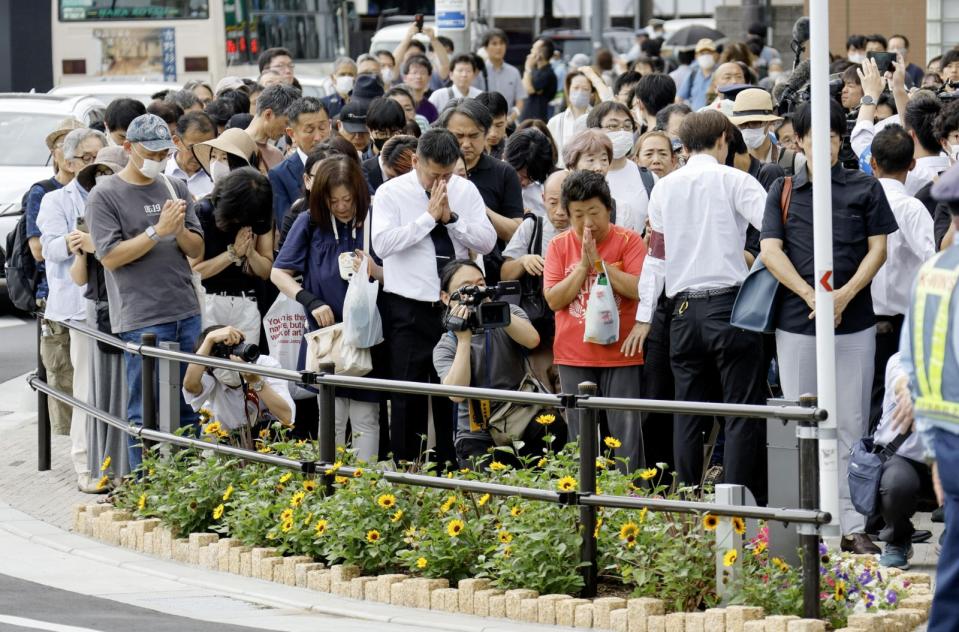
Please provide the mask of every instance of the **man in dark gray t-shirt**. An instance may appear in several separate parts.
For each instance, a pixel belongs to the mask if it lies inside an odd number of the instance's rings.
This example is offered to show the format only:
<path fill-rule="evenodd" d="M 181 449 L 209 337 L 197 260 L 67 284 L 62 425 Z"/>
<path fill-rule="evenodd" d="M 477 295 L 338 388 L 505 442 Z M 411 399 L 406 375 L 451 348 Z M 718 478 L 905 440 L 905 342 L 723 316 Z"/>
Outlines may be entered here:
<path fill-rule="evenodd" d="M 125 341 L 139 343 L 143 334 L 155 334 L 158 342 L 177 342 L 182 350 L 192 352 L 201 329 L 200 309 L 192 283 L 191 268 L 187 257 L 199 257 L 203 250 L 203 235 L 185 183 L 163 176 L 170 149 L 174 147 L 168 126 L 157 115 L 145 114 L 130 122 L 123 147 L 130 155 L 130 160 L 122 171 L 99 182 L 87 200 L 86 217 L 98 258 L 104 266 L 112 332 Z M 131 424 L 142 425 L 141 371 L 143 362 L 139 355 L 127 353 L 125 359 L 128 394 L 127 417 Z M 142 459 L 141 447 L 131 435 L 129 449 L 131 470 L 138 468 Z M 194 424 L 197 418 L 191 406 L 181 400 L 181 424 Z"/>

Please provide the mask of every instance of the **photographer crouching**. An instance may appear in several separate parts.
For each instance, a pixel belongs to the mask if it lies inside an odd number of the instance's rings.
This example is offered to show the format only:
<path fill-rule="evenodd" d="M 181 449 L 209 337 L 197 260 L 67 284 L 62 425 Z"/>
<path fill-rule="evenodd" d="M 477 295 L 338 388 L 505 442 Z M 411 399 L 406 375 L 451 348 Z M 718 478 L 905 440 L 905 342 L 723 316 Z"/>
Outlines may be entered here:
<path fill-rule="evenodd" d="M 220 432 L 206 432 L 219 435 L 234 434 L 240 447 L 253 448 L 252 431 L 254 427 L 280 422 L 285 426 L 291 427 L 295 412 L 295 406 L 286 383 L 282 380 L 223 368 L 213 368 L 191 363 L 186 370 L 182 388 L 185 401 L 197 411 L 204 407 L 210 409 L 212 421 L 219 422 Z M 214 325 L 202 331 L 195 353 L 201 356 L 209 356 L 271 368 L 281 368 L 280 363 L 272 357 L 260 354 L 258 346 L 244 342 L 244 334 L 236 327 Z"/>
<path fill-rule="evenodd" d="M 508 282 L 487 288 L 483 271 L 470 259 L 457 259 L 446 265 L 441 276 L 441 299 L 448 309 L 444 320 L 447 330 L 433 350 L 433 364 L 443 384 L 509 390 L 518 390 L 524 381 L 529 379 L 526 354 L 540 343 L 539 335 L 522 308 L 496 300 L 502 296 L 519 292 L 518 282 Z M 490 455 L 494 447 L 505 444 L 501 435 L 497 442 L 490 430 L 490 422 L 510 404 L 452 397 L 458 404 L 454 444 L 459 466 L 463 468 L 485 468 L 491 460 Z M 521 431 L 514 426 L 516 443 L 523 443 L 514 454 L 502 449 L 495 452 L 498 461 L 521 467 L 520 457 L 541 456 L 547 446 L 542 437 L 548 432 L 554 436 L 553 447 L 557 449 L 565 445 L 567 432 L 564 423 L 558 418 L 548 427 L 533 421 L 536 410 L 524 415 L 531 419 Z"/>

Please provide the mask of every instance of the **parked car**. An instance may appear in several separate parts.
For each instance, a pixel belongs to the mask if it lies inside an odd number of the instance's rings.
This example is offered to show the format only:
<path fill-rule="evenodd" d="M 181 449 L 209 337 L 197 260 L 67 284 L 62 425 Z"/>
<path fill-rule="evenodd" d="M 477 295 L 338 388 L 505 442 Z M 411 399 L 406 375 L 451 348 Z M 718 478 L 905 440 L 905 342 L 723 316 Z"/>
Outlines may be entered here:
<path fill-rule="evenodd" d="M 181 84 L 169 82 L 133 82 L 100 81 L 94 82 L 62 85 L 51 89 L 48 94 L 66 96 L 93 96 L 107 105 L 115 99 L 125 97 L 138 99 L 146 105 L 150 104 L 152 95 L 165 90 L 178 90 L 182 88 Z"/>
<path fill-rule="evenodd" d="M 414 20 L 414 16 L 403 17 L 399 16 L 393 16 L 388 19 L 390 24 L 381 28 L 374 33 L 369 50 L 370 54 L 383 49 L 392 52 L 402 42 L 410 25 Z M 474 50 L 480 47 L 482 39 L 489 27 L 485 24 L 475 19 L 470 22 L 472 45 Z M 435 28 L 435 21 L 433 16 L 425 16 L 424 27 Z M 424 33 L 413 36 L 429 47 L 429 39 Z"/>
<path fill-rule="evenodd" d="M 45 143 L 45 137 L 65 118 L 72 116 L 87 125 L 103 120 L 105 106 L 100 100 L 87 96 L 72 96 L 26 93 L 0 93 L 0 147 L 5 148 L 0 154 L 0 250 L 6 247 L 7 234 L 13 229 L 22 214 L 21 201 L 25 193 L 33 183 L 53 176 L 51 157 Z M 6 295 L 6 283 L 5 274 L 0 266 L 0 294 Z"/>
<path fill-rule="evenodd" d="M 568 62 L 575 55 L 581 53 L 586 55 L 592 59 L 594 52 L 592 44 L 592 34 L 588 31 L 577 29 L 546 29 L 540 33 L 539 37 L 551 39 L 562 52 L 564 60 Z M 615 27 L 604 30 L 603 36 L 603 45 L 611 51 L 615 57 L 626 54 L 633 45 L 635 38 L 635 30 L 627 28 Z"/>

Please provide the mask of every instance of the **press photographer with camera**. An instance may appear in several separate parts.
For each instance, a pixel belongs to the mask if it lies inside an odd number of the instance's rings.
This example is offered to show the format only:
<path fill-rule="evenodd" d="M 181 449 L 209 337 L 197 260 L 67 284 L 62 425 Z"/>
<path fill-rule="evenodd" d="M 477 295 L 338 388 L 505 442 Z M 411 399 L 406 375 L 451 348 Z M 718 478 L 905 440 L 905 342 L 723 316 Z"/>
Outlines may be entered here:
<path fill-rule="evenodd" d="M 521 307 L 501 302 L 502 295 L 520 291 L 515 282 L 507 282 L 487 288 L 484 274 L 478 265 L 469 259 L 457 259 L 446 265 L 441 276 L 441 299 L 446 307 L 445 325 L 447 329 L 433 350 L 433 364 L 444 385 L 517 390 L 527 373 L 526 354 L 539 344 L 540 337 Z M 458 404 L 454 445 L 460 468 L 484 468 L 493 458 L 488 455 L 496 445 L 489 429 L 490 418 L 506 404 L 452 397 Z M 546 445 L 541 440 L 547 430 L 555 436 L 554 447 L 564 446 L 566 431 L 561 420 L 557 420 L 548 427 L 530 420 L 522 434 L 523 445 L 518 451 L 518 456 L 541 456 Z M 495 459 L 518 467 L 522 463 L 506 450 L 497 450 Z"/>
<path fill-rule="evenodd" d="M 219 423 L 224 432 L 239 430 L 240 444 L 252 449 L 251 428 L 259 423 L 277 421 L 290 428 L 295 412 L 295 405 L 285 381 L 274 378 L 265 378 L 255 374 L 221 368 L 212 368 L 192 363 L 187 366 L 182 389 L 184 398 L 196 412 L 205 407 L 211 411 L 213 420 Z M 200 356 L 215 357 L 270 368 L 281 368 L 280 363 L 270 356 L 260 354 L 257 345 L 245 343 L 245 336 L 237 327 L 213 325 L 203 331 L 194 353 Z"/>

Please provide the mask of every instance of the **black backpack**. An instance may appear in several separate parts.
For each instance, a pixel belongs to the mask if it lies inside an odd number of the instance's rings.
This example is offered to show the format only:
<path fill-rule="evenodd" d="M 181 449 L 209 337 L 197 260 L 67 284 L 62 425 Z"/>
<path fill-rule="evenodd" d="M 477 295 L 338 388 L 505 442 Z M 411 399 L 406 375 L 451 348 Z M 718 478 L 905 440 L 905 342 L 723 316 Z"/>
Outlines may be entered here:
<path fill-rule="evenodd" d="M 21 202 L 21 216 L 14 229 L 7 235 L 5 268 L 8 295 L 12 303 L 17 309 L 30 312 L 36 309 L 36 293 L 40 278 L 40 274 L 37 262 L 34 258 L 29 246 L 29 240 L 26 233 L 26 210 L 27 198 L 34 186 L 40 186 L 46 194 L 57 188 L 51 178 L 35 183 L 30 187 L 24 195 Z"/>
<path fill-rule="evenodd" d="M 526 313 L 530 321 L 541 335 L 543 339 L 552 338 L 555 327 L 554 314 L 545 300 L 542 276 L 532 276 L 525 273 L 520 279 L 521 291 L 520 306 Z M 528 249 L 528 253 L 543 256 L 543 218 L 532 214 L 526 214 L 524 220 L 533 220 L 533 232 Z"/>

